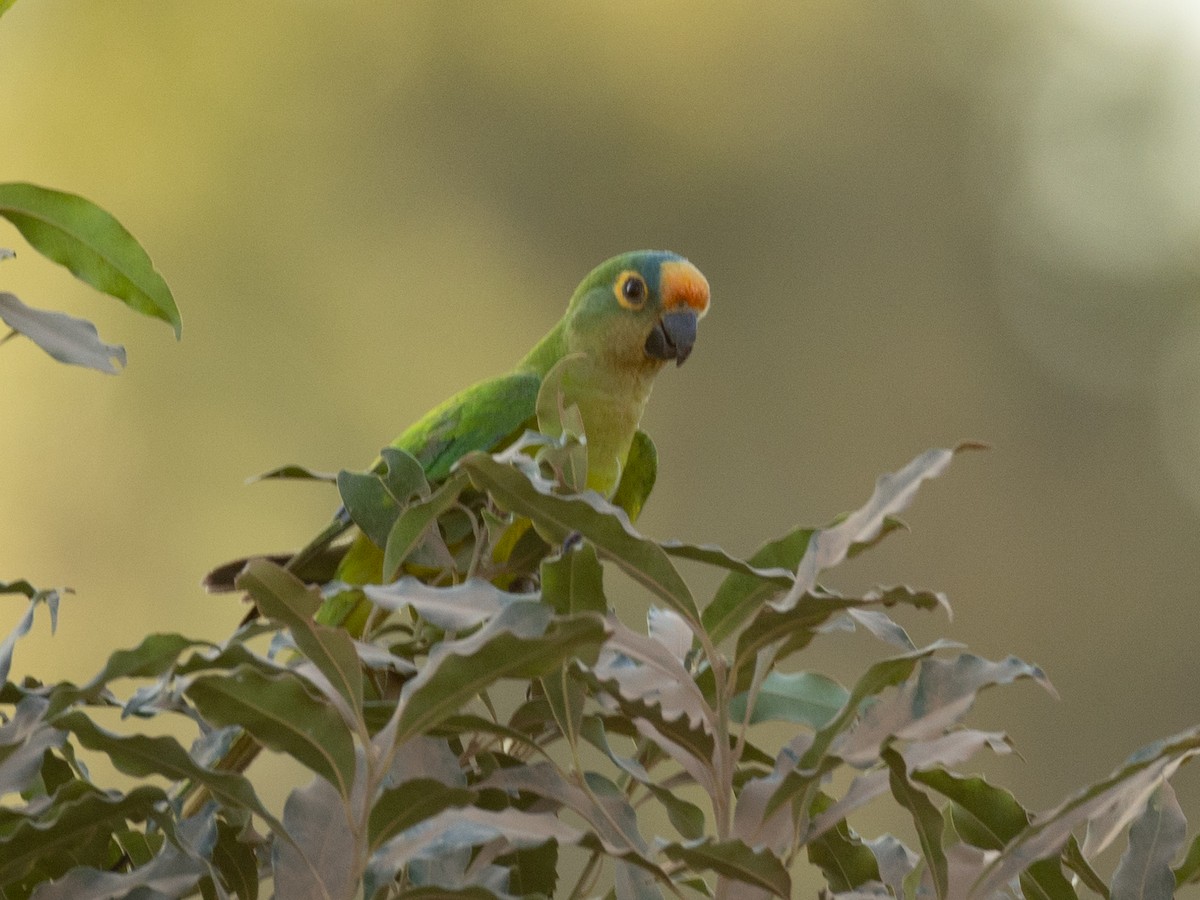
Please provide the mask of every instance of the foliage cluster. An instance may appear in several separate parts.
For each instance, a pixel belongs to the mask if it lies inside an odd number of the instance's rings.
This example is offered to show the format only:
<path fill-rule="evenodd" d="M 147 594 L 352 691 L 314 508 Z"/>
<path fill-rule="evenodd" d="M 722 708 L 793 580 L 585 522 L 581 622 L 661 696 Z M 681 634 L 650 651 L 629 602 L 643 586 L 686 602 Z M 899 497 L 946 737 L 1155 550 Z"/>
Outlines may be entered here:
<path fill-rule="evenodd" d="M 651 541 L 599 495 L 564 491 L 557 467 L 573 443 L 532 436 L 500 455 L 472 454 L 439 489 L 414 479 L 415 460 L 396 451 L 383 471 L 339 478 L 351 514 L 388 534 L 414 534 L 403 561 L 442 559 L 445 587 L 403 573 L 394 583 L 362 589 L 375 608 L 361 638 L 313 623 L 323 594 L 270 560 L 252 560 L 237 579 L 264 616 L 219 645 L 161 633 L 119 653 L 87 684 L 5 681 L 0 700 L 14 711 L 0 730 L 0 793 L 21 798 L 0 810 L 0 882 L 6 897 L 256 896 L 267 877 L 280 897 L 588 896 L 603 872 L 612 896 L 789 897 L 797 866 L 816 866 L 836 897 L 1077 897 L 1083 887 L 1114 898 L 1164 896 L 1200 875 L 1200 839 L 1173 870 L 1187 830 L 1167 778 L 1200 747 L 1200 728 L 1151 746 L 1052 812 L 1034 818 L 1006 790 L 958 770 L 978 751 L 1009 752 L 1005 736 L 961 724 L 979 690 L 1023 678 L 1046 684 L 1040 669 L 1014 658 L 989 662 L 944 641 L 918 648 L 886 609 L 944 607 L 942 595 L 900 586 L 849 597 L 820 587 L 819 576 L 901 526 L 895 517 L 924 480 L 943 471 L 956 451 L 935 449 L 879 482 L 869 503 L 826 528 L 797 528 L 743 561 L 711 546 Z M 242 732 L 313 771 L 312 783 L 292 791 L 279 816 L 260 802 L 251 778 L 210 767 Z M 785 669 L 810 643 L 861 626 L 889 650 L 848 687 L 815 671 Z M 532 554 L 537 575 L 499 588 L 482 575 L 508 528 L 527 518 L 550 555 Z M 847 818 L 885 794 L 909 813 L 917 840 L 911 848 L 892 835 L 862 838 Z M 644 629 L 631 627 L 611 613 L 604 585 L 605 563 L 623 571 L 655 598 Z M 727 571 L 711 600 L 700 607 L 674 562 L 681 558 Z M 127 790 L 94 784 L 78 749 L 103 755 L 136 782 Z M 145 731 L 155 716 L 191 722 L 200 731 L 193 747 Z M 1128 826 L 1128 847 L 1108 884 L 1092 862 Z M 127 725 L 119 734 L 96 722 L 102 708 L 119 708 Z M 58 597 L 20 583 L 4 587 L 51 607 Z M 466 553 L 451 549 L 465 528 L 477 537 Z"/>

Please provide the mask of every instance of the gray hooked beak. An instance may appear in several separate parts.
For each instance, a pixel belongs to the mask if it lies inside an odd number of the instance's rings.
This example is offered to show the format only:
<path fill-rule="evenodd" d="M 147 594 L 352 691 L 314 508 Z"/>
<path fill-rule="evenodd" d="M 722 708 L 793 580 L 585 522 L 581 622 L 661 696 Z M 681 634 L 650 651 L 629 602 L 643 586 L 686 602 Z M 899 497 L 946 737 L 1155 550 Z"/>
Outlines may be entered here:
<path fill-rule="evenodd" d="M 666 360 L 675 359 L 678 366 L 683 364 L 692 351 L 697 335 L 698 316 L 691 308 L 670 312 L 662 316 L 649 335 L 644 346 L 647 356 L 655 359 Z"/>

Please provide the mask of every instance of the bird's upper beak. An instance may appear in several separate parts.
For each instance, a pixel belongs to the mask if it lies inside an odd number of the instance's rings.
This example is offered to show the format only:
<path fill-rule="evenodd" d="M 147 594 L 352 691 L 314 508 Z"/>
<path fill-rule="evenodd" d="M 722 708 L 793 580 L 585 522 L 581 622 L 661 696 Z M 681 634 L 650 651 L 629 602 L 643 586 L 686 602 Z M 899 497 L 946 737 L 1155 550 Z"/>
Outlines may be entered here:
<path fill-rule="evenodd" d="M 674 260 L 662 264 L 660 272 L 660 293 L 663 303 L 663 313 L 648 336 L 644 348 L 647 355 L 655 359 L 666 360 L 674 359 L 681 366 L 692 351 L 696 339 L 698 321 L 707 311 L 709 303 L 709 286 L 703 274 L 688 261 Z"/>

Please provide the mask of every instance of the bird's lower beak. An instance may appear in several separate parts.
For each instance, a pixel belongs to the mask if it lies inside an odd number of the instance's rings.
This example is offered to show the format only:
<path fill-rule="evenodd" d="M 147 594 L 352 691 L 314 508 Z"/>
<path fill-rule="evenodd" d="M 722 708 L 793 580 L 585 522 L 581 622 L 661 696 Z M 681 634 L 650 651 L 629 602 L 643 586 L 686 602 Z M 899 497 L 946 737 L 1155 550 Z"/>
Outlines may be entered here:
<path fill-rule="evenodd" d="M 647 338 L 644 348 L 648 357 L 661 360 L 675 360 L 677 365 L 682 365 L 693 349 L 697 334 L 698 316 L 694 310 L 688 309 L 669 312 L 662 316 Z"/>

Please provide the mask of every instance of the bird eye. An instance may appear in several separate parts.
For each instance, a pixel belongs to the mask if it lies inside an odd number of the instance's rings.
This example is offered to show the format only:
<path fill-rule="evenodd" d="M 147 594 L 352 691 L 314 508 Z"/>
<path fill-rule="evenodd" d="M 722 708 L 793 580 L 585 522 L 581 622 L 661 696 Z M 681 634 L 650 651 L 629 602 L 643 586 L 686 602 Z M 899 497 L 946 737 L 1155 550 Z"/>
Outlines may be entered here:
<path fill-rule="evenodd" d="M 630 271 L 621 274 L 615 285 L 615 294 L 620 304 L 624 307 L 635 310 L 640 308 L 644 305 L 648 292 L 647 286 L 644 280 L 638 273 Z"/>

